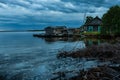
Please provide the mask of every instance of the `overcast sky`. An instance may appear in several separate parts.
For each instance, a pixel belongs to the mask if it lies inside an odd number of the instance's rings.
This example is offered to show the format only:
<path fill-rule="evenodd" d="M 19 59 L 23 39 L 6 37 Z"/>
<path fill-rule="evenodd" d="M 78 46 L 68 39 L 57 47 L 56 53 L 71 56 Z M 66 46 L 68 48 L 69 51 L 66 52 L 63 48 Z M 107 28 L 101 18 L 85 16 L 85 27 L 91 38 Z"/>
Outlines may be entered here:
<path fill-rule="evenodd" d="M 78 27 L 83 24 L 84 14 L 87 13 L 87 16 L 91 16 L 90 15 L 94 17 L 97 16 L 102 17 L 103 14 L 112 6 L 117 4 L 120 5 L 120 0 L 0 0 L 0 30 L 6 30 L 19 29 L 17 30 L 26 29 L 42 29 L 45 27 L 51 25 L 49 26 L 61 25 L 65 25 L 69 27 Z"/>

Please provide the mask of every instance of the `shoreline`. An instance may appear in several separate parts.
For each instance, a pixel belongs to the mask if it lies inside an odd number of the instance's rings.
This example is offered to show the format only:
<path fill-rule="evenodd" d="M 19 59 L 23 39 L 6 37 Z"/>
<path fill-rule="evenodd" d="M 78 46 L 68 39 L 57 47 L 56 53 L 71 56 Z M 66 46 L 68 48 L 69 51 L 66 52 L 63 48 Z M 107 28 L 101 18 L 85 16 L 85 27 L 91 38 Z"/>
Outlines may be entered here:
<path fill-rule="evenodd" d="M 9 30 L 5 31 L 0 31 L 1 32 L 36 32 L 45 31 L 43 30 Z"/>
<path fill-rule="evenodd" d="M 57 56 L 58 60 L 60 58 L 65 58 L 69 57 L 74 58 L 83 58 L 88 59 L 86 58 L 90 59 L 95 58 L 97 60 L 104 62 L 110 61 L 111 63 L 112 64 L 107 64 L 91 68 L 87 70 L 80 70 L 77 76 L 74 76 L 68 79 L 69 80 L 94 80 L 92 79 L 97 80 L 102 80 L 106 79 L 104 80 L 108 79 L 107 80 L 111 79 L 118 80 L 120 79 L 120 43 L 118 42 L 119 43 L 112 44 L 108 43 L 104 43 L 99 45 L 94 45 L 90 47 L 88 47 L 84 49 L 76 50 L 78 51 L 68 52 L 64 51 L 60 53 L 59 52 Z M 61 74 L 67 75 L 68 74 L 64 72 L 60 72 L 62 73 L 58 75 L 62 75 Z M 65 78 L 65 76 L 61 76 L 57 79 Z M 55 79 L 50 79 L 53 80 L 57 80 Z"/>
<path fill-rule="evenodd" d="M 68 35 L 70 34 L 60 35 L 53 35 L 39 34 L 33 34 L 34 37 L 40 37 L 45 38 L 43 37 L 47 38 L 52 37 L 50 38 L 59 37 L 75 37 L 88 38 L 92 38 L 105 39 L 118 38 L 120 38 L 120 35 L 113 35 L 115 36 L 111 35 L 88 35 L 76 34 Z"/>
<path fill-rule="evenodd" d="M 96 58 L 100 60 L 107 59 L 115 60 L 114 59 L 114 57 L 116 57 L 120 59 L 120 43 L 119 42 L 114 44 L 107 43 L 103 43 L 99 45 L 93 45 L 89 47 L 82 49 L 80 49 L 76 51 L 72 51 L 70 52 L 64 51 L 60 53 L 58 53 L 57 58 L 64 58 L 68 57 L 77 58 Z"/>

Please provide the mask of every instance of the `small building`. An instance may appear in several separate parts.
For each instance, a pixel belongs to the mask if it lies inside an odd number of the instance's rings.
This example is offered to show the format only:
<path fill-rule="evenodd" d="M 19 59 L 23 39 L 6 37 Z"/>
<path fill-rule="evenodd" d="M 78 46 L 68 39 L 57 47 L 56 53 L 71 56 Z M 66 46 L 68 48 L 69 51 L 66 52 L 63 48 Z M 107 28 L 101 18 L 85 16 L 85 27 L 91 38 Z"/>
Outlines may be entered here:
<path fill-rule="evenodd" d="M 87 22 L 84 26 L 84 31 L 89 32 L 100 32 L 101 30 L 102 21 L 97 15 L 95 18 L 88 23 Z"/>
<path fill-rule="evenodd" d="M 81 27 L 80 25 L 80 32 L 84 32 L 86 30 L 83 24 Z"/>
<path fill-rule="evenodd" d="M 69 28 L 68 31 L 68 35 L 79 35 L 80 33 L 80 28 Z"/>
<path fill-rule="evenodd" d="M 49 26 L 44 29 L 45 30 L 45 34 L 48 35 L 54 35 L 54 31 L 55 32 L 53 27 Z"/>
<path fill-rule="evenodd" d="M 48 35 L 57 35 L 55 36 L 59 35 L 57 36 L 61 35 L 59 36 L 64 35 L 66 36 L 71 35 L 80 35 L 80 28 L 68 28 L 65 26 L 58 26 L 52 27 L 54 26 L 49 26 L 45 28 L 45 34 Z"/>
<path fill-rule="evenodd" d="M 66 26 L 58 26 L 52 27 L 54 26 L 49 26 L 45 28 L 45 34 L 48 35 L 62 35 L 67 34 L 67 30 Z"/>
<path fill-rule="evenodd" d="M 75 28 L 75 34 L 78 34 L 79 35 L 81 31 L 81 29 L 79 28 Z"/>
<path fill-rule="evenodd" d="M 68 31 L 68 35 L 73 35 L 75 33 L 75 29 L 73 28 L 69 28 Z"/>
<path fill-rule="evenodd" d="M 54 34 L 57 35 L 62 35 L 66 34 L 67 30 L 67 27 L 65 26 L 57 26 L 55 27 L 54 28 Z"/>

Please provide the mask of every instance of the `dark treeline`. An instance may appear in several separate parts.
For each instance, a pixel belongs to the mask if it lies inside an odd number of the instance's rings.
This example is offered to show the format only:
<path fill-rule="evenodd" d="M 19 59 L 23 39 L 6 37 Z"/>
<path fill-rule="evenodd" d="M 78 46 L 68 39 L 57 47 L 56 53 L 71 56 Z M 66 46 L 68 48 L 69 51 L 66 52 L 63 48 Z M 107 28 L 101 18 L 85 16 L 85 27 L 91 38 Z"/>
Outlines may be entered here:
<path fill-rule="evenodd" d="M 119 35 L 120 33 L 120 6 L 117 5 L 112 7 L 107 11 L 108 12 L 104 14 L 102 18 L 102 23 L 101 34 L 104 35 Z"/>

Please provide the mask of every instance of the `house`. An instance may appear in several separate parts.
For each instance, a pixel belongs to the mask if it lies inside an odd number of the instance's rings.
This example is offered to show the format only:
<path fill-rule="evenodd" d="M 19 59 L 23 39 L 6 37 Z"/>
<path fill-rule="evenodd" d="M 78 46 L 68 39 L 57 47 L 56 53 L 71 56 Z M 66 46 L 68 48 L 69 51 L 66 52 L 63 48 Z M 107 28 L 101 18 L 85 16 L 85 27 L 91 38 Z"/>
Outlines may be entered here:
<path fill-rule="evenodd" d="M 67 27 L 65 26 L 58 26 L 54 27 L 54 34 L 57 35 L 63 35 L 67 34 Z"/>
<path fill-rule="evenodd" d="M 73 35 L 75 32 L 74 28 L 69 28 L 68 31 L 68 35 Z"/>
<path fill-rule="evenodd" d="M 79 35 L 80 33 L 80 28 L 69 28 L 68 31 L 68 35 Z"/>
<path fill-rule="evenodd" d="M 53 27 L 49 26 L 44 29 L 45 30 L 45 34 L 48 35 L 54 35 L 54 31 L 55 32 Z"/>
<path fill-rule="evenodd" d="M 80 32 L 84 32 L 86 30 L 84 25 L 80 26 Z"/>
<path fill-rule="evenodd" d="M 102 21 L 97 15 L 96 17 L 92 19 L 92 20 L 87 23 L 85 23 L 84 27 L 84 31 L 89 32 L 100 32 L 101 30 Z"/>
<path fill-rule="evenodd" d="M 65 26 L 54 26 L 56 27 L 52 26 L 49 26 L 45 28 L 45 34 L 48 35 L 53 35 L 58 36 L 56 35 L 60 36 L 63 35 L 61 36 L 65 35 L 63 36 L 74 35 L 80 35 L 80 28 L 68 28 Z"/>
<path fill-rule="evenodd" d="M 78 34 L 79 35 L 81 31 L 81 29 L 79 28 L 75 28 L 75 34 Z"/>
<path fill-rule="evenodd" d="M 49 26 L 45 28 L 45 34 L 48 35 L 62 35 L 67 34 L 67 30 L 66 26 L 54 26 L 56 27 L 52 26 Z"/>

